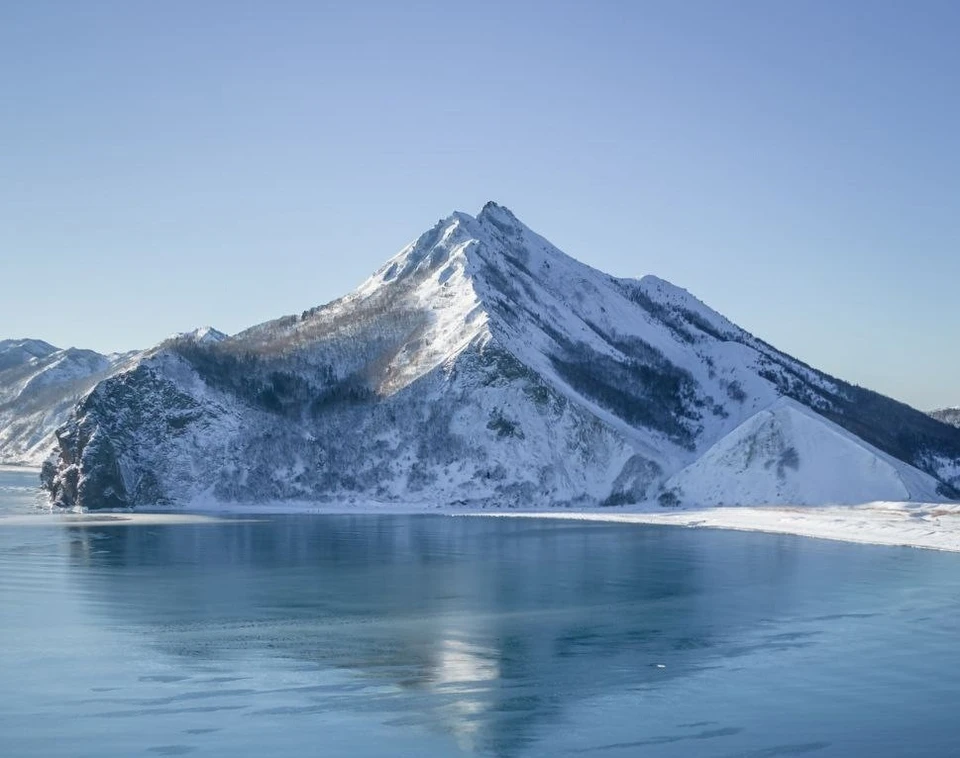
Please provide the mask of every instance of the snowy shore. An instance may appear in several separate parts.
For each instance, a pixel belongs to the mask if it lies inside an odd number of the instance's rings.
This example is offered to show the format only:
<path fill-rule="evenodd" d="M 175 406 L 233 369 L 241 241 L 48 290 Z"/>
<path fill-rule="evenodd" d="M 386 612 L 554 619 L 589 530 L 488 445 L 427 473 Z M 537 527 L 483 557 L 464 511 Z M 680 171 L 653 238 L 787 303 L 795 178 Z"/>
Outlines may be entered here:
<path fill-rule="evenodd" d="M 714 528 L 784 534 L 848 542 L 960 552 L 960 504 L 944 504 L 876 502 L 857 506 L 749 506 L 637 511 L 623 510 L 524 512 L 481 512 L 482 516 L 571 519 L 589 521 L 679 526 L 694 528 Z"/>
<path fill-rule="evenodd" d="M 415 515 L 420 514 L 467 517 L 536 518 L 725 529 L 783 534 L 858 543 L 909 547 L 960 552 L 960 503 L 874 502 L 860 505 L 802 506 L 732 506 L 664 508 L 654 504 L 584 509 L 491 508 L 483 509 L 467 506 L 439 506 L 427 503 L 388 503 L 359 500 L 347 502 L 283 501 L 253 505 L 221 502 L 213 499 L 200 499 L 186 506 L 145 511 L 35 513 L 0 516 L 0 526 L 51 525 L 88 526 L 193 523 L 221 523 L 225 520 L 244 519 L 283 514 Z M 0 467 L 4 470 L 29 471 L 20 467 Z"/>
<path fill-rule="evenodd" d="M 532 518 L 675 526 L 691 528 L 714 528 L 784 534 L 848 542 L 960 552 L 960 504 L 876 502 L 857 506 L 754 506 L 664 509 L 659 507 L 578 510 L 462 509 L 416 505 L 365 503 L 361 504 L 279 503 L 254 506 L 206 503 L 202 506 L 153 512 L 137 512 L 36 515 L 0 517 L 0 526 L 51 524 L 51 520 L 64 525 L 87 526 L 190 523 L 209 523 L 279 514 L 415 515 L 419 514 L 465 517 Z"/>
<path fill-rule="evenodd" d="M 208 502 L 195 504 L 185 511 L 196 514 L 258 515 L 288 513 L 332 514 L 426 514 L 468 517 L 540 518 L 725 529 L 785 534 L 858 543 L 909 547 L 960 552 L 960 504 L 888 502 L 876 502 L 859 505 L 815 506 L 751 506 L 688 508 L 664 508 L 654 504 L 607 508 L 585 509 L 458 508 L 421 504 L 379 503 L 358 501 L 354 503 L 279 503 L 249 506 Z"/>

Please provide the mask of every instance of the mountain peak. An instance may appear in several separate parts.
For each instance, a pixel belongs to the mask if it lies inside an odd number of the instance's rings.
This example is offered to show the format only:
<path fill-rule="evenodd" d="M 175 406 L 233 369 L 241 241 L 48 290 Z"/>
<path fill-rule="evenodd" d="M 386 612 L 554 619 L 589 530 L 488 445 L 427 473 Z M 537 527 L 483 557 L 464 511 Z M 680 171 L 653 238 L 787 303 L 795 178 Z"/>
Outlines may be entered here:
<path fill-rule="evenodd" d="M 491 200 L 484 204 L 481 210 L 477 216 L 477 221 L 489 221 L 494 223 L 501 222 L 499 223 L 520 224 L 519 220 L 511 210 Z"/>
<path fill-rule="evenodd" d="M 481 210 L 476 219 L 481 228 L 487 230 L 491 227 L 512 242 L 520 241 L 527 236 L 535 234 L 516 215 L 507 208 L 490 200 Z"/>
<path fill-rule="evenodd" d="M 227 339 L 227 335 L 210 326 L 202 326 L 189 331 L 174 334 L 170 339 L 184 340 L 188 340 L 204 344 L 217 343 Z"/>

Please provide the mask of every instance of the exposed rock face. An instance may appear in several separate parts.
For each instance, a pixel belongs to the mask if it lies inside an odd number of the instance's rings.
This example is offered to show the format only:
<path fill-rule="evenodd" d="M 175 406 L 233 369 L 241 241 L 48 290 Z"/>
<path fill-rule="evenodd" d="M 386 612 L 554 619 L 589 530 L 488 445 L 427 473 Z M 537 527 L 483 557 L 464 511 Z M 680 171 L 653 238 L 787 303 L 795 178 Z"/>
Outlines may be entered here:
<path fill-rule="evenodd" d="M 677 477 L 733 432 L 749 446 L 742 426 L 787 397 L 804 413 L 799 423 L 777 422 L 781 462 L 762 472 L 773 484 L 761 491 L 776 493 L 778 476 L 792 484 L 781 490 L 795 497 L 797 482 L 819 469 L 797 451 L 812 449 L 792 433 L 826 439 L 845 434 L 842 447 L 861 466 L 883 465 L 882 483 L 859 471 L 855 479 L 870 486 L 817 489 L 816 499 L 830 501 L 832 493 L 929 499 L 948 495 L 960 453 L 960 431 L 886 398 L 826 376 L 753 337 L 684 291 L 656 277 L 616 279 L 570 259 L 499 206 L 488 204 L 476 218 L 456 212 L 412 243 L 350 295 L 327 305 L 254 327 L 230 338 L 182 335 L 146 353 L 84 397 L 58 432 L 59 458 L 45 469 L 44 482 L 58 506 L 94 508 L 186 504 L 207 498 L 233 502 L 353 500 L 506 506 L 612 505 L 660 498 L 665 505 L 685 498 Z M 701 463 L 695 480 L 712 475 Z"/>

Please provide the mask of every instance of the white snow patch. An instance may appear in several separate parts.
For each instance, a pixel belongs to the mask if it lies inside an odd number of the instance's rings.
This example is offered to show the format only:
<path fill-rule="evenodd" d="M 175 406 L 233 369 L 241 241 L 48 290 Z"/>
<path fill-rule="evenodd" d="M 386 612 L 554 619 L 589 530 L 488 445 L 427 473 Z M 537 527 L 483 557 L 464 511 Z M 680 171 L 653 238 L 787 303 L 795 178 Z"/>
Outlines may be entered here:
<path fill-rule="evenodd" d="M 756 414 L 715 444 L 698 460 L 669 479 L 664 488 L 677 491 L 681 501 L 697 505 L 826 504 L 852 504 L 882 500 L 905 501 L 913 499 L 938 500 L 937 483 L 932 477 L 880 451 L 807 408 L 787 398 L 782 398 L 768 409 Z"/>
<path fill-rule="evenodd" d="M 846 542 L 960 552 L 960 504 L 875 502 L 854 506 L 755 506 L 665 509 L 654 506 L 635 511 L 572 511 L 463 514 L 488 516 L 567 519 L 589 521 L 678 526 L 697 528 L 712 528 L 784 534 Z"/>

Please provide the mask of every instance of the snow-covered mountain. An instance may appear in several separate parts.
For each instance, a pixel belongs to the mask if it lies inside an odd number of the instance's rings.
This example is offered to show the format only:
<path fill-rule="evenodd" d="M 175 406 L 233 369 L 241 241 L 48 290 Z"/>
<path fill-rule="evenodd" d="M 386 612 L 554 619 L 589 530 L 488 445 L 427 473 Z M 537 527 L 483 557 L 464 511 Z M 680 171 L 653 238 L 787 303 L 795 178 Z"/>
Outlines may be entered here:
<path fill-rule="evenodd" d="M 192 503 L 210 499 L 232 502 L 354 500 L 444 505 L 557 506 L 619 504 L 658 499 L 664 505 L 683 502 L 860 502 L 879 499 L 933 499 L 953 496 L 960 468 L 960 432 L 904 405 L 827 376 L 750 335 L 678 287 L 652 276 L 637 280 L 612 277 L 573 260 L 521 223 L 505 208 L 489 202 L 476 217 L 455 212 L 401 251 L 351 294 L 324 306 L 266 323 L 226 339 L 173 338 L 95 386 L 59 431 L 59 454 L 45 467 L 44 481 L 57 505 L 93 508 Z"/>

